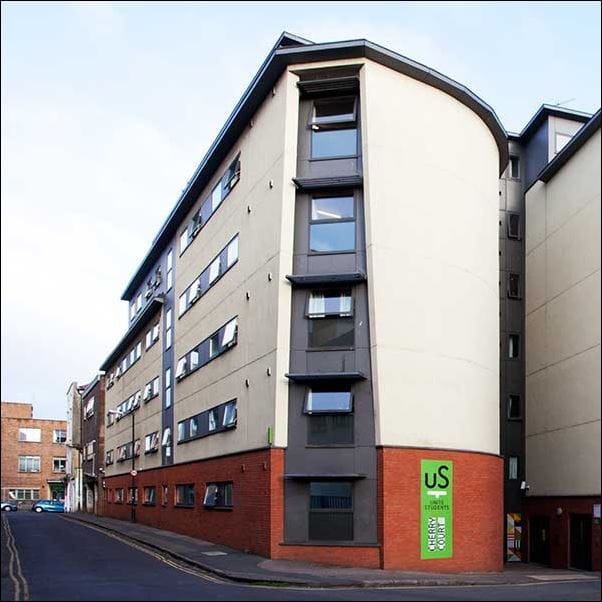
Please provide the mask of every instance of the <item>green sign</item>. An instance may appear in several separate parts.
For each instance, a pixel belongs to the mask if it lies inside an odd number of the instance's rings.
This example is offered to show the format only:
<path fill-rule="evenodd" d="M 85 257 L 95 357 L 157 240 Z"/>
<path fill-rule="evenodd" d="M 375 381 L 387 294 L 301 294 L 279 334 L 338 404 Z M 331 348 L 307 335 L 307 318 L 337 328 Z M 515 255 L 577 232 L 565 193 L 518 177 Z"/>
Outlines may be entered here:
<path fill-rule="evenodd" d="M 421 559 L 449 558 L 453 556 L 453 461 L 421 460 Z"/>

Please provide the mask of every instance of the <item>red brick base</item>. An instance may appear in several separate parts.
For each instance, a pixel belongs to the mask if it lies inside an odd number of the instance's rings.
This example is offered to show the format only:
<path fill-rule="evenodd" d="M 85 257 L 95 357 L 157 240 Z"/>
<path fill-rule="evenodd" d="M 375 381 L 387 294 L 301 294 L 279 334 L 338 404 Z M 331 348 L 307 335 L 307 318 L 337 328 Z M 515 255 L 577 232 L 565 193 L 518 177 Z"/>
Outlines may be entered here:
<path fill-rule="evenodd" d="M 139 494 L 139 501 L 136 507 L 137 522 L 151 526 L 176 532 L 266 556 L 272 556 L 273 540 L 281 541 L 282 526 L 282 479 L 284 450 L 280 449 L 268 449 L 138 472 L 135 481 Z M 232 510 L 216 510 L 204 508 L 202 503 L 206 482 L 232 481 L 234 485 L 234 506 Z M 104 515 L 124 520 L 130 520 L 131 505 L 111 502 L 114 488 L 125 488 L 125 493 L 132 484 L 132 477 L 128 474 L 105 479 L 108 500 L 104 505 Z M 195 484 L 195 505 L 192 509 L 174 506 L 176 484 L 189 484 Z M 142 504 L 144 486 L 156 486 L 156 505 L 150 506 Z M 168 503 L 163 507 L 161 497 L 163 484 L 169 487 Z"/>
<path fill-rule="evenodd" d="M 334 565 L 430 572 L 498 571 L 502 569 L 503 501 L 503 463 L 501 458 L 486 454 L 399 448 L 378 449 L 378 534 L 380 546 L 323 546 L 283 545 L 284 501 L 284 449 L 268 449 L 143 471 L 135 477 L 140 499 L 135 508 L 138 522 L 252 552 L 266 557 L 324 563 Z M 420 560 L 420 463 L 421 459 L 454 460 L 454 530 L 453 557 L 445 560 Z M 234 485 L 234 508 L 225 511 L 204 508 L 202 502 L 206 482 L 232 481 Z M 106 478 L 104 515 L 125 520 L 130 519 L 131 505 L 111 502 L 115 488 L 128 489 L 132 483 L 131 475 Z M 175 485 L 194 483 L 196 503 L 192 509 L 174 506 Z M 142 503 L 144 486 L 156 486 L 156 505 L 148 506 Z M 163 484 L 169 487 L 168 503 L 164 506 L 161 498 Z"/>
<path fill-rule="evenodd" d="M 503 460 L 498 456 L 480 453 L 402 448 L 381 448 L 378 454 L 379 502 L 379 538 L 382 543 L 381 554 L 381 568 L 426 572 L 486 572 L 501 571 L 503 567 L 503 525 Z M 453 460 L 453 558 L 425 560 L 420 558 L 420 463 L 422 459 Z"/>
<path fill-rule="evenodd" d="M 586 497 L 526 497 L 523 504 L 524 542 L 523 549 L 526 557 L 530 562 L 529 529 L 531 516 L 545 516 L 549 518 L 550 566 L 554 568 L 565 569 L 571 567 L 570 550 L 570 517 L 571 513 L 593 515 L 593 505 L 602 503 L 600 496 Z M 600 549 L 601 531 L 600 520 L 596 521 L 592 518 L 592 570 L 601 571 L 601 553 Z M 561 509 L 560 515 L 557 510 Z"/>

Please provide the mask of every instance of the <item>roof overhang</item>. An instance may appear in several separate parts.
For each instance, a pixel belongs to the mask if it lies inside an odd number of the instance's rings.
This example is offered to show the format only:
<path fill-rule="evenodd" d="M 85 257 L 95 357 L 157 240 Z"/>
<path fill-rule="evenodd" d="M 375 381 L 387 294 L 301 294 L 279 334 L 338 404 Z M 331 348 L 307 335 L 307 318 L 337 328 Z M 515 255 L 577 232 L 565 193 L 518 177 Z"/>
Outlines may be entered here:
<path fill-rule="evenodd" d="M 257 110 L 286 68 L 291 65 L 345 59 L 366 58 L 390 68 L 447 93 L 476 113 L 488 127 L 498 147 L 500 176 L 508 163 L 508 149 L 506 133 L 493 109 L 465 86 L 424 65 L 364 39 L 315 44 L 291 34 L 282 34 L 228 118 L 183 191 L 175 206 L 161 227 L 148 252 L 124 291 L 121 299 L 129 300 L 174 236 L 179 225 L 190 210 Z"/>
<path fill-rule="evenodd" d="M 532 117 L 520 134 L 513 133 L 508 135 L 509 138 L 515 140 L 524 140 L 532 136 L 539 127 L 548 117 L 553 116 L 580 122 L 585 123 L 591 119 L 592 114 L 580 111 L 565 108 L 553 105 L 543 104 Z"/>

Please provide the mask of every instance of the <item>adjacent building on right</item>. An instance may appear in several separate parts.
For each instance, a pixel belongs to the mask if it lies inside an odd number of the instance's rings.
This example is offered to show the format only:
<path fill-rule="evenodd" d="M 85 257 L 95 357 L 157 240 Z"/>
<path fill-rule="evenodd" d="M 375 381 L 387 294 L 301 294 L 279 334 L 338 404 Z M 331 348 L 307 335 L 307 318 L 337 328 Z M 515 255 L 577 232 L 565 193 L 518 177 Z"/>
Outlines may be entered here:
<path fill-rule="evenodd" d="M 600 571 L 601 418 L 600 331 L 600 288 L 601 202 L 600 165 L 601 159 L 600 114 L 599 110 L 541 171 L 526 193 L 526 294 L 525 298 L 526 364 L 526 479 L 527 493 L 523 507 L 528 529 L 529 560 L 554 566 Z"/>

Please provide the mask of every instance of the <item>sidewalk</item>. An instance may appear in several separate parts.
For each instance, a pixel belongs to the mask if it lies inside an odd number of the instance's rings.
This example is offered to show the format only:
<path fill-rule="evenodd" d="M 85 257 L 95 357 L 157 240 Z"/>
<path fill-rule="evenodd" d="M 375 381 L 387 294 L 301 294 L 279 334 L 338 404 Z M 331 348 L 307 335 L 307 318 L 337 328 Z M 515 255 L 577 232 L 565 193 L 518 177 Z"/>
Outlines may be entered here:
<path fill-rule="evenodd" d="M 231 580 L 252 583 L 314 587 L 367 587 L 471 585 L 503 585 L 600 579 L 600 574 L 567 570 L 558 570 L 532 565 L 511 565 L 501 573 L 475 573 L 453 574 L 418 573 L 373 569 L 335 567 L 284 560 L 272 560 L 209 542 L 135 523 L 80 513 L 66 513 L 64 518 L 90 524 L 154 549 L 197 568 Z"/>

